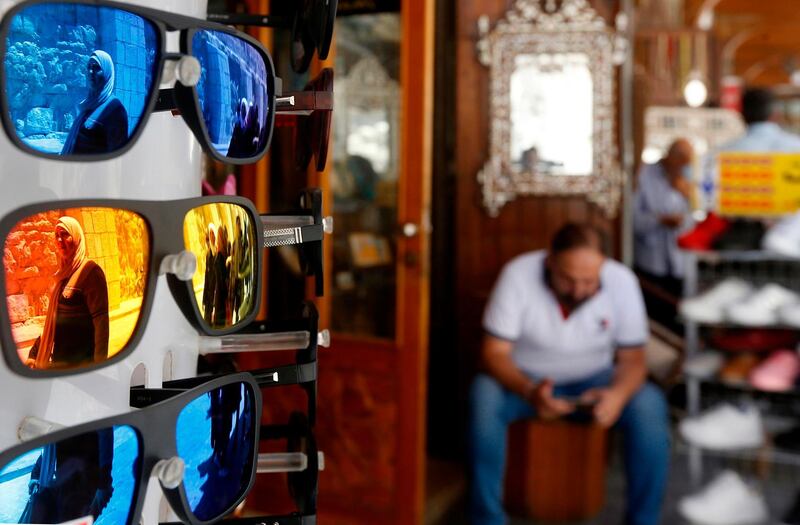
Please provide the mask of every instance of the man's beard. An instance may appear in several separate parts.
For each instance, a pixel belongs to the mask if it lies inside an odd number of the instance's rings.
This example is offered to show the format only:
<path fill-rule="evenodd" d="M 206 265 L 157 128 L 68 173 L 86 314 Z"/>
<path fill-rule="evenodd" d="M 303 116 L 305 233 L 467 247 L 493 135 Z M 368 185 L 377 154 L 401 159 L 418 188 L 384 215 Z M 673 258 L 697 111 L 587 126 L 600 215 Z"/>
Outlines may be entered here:
<path fill-rule="evenodd" d="M 558 301 L 562 306 L 568 310 L 573 311 L 580 307 L 589 300 L 593 296 L 589 296 L 582 298 L 576 298 L 572 296 L 568 295 L 556 294 Z"/>

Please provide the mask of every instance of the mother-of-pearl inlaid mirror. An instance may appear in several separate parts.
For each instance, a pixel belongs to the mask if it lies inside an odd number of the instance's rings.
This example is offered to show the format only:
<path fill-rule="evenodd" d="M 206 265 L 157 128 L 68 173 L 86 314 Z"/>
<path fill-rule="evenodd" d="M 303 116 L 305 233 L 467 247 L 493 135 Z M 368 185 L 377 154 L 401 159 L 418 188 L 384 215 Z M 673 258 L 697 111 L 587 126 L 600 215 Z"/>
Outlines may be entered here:
<path fill-rule="evenodd" d="M 481 36 L 478 46 L 479 59 L 490 71 L 490 157 L 479 174 L 484 205 L 490 215 L 496 216 L 504 205 L 520 195 L 582 195 L 597 205 L 609 216 L 616 216 L 622 188 L 622 175 L 618 165 L 615 132 L 615 96 L 614 33 L 586 0 L 518 0 L 492 30 L 485 16 L 478 22 Z"/>

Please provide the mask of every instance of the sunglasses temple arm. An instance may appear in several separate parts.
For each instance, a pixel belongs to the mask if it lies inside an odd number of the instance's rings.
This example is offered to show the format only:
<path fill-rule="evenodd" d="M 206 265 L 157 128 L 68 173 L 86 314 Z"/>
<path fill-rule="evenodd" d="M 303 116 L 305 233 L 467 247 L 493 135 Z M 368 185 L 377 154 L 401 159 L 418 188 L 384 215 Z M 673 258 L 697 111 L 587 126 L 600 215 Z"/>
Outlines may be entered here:
<path fill-rule="evenodd" d="M 309 114 L 314 111 L 329 111 L 333 110 L 333 93 L 328 91 L 303 91 L 299 92 L 289 92 L 276 99 L 276 109 L 277 113 L 304 114 Z"/>
<path fill-rule="evenodd" d="M 151 389 L 140 387 L 132 387 L 130 390 L 130 398 L 129 403 L 131 407 L 138 408 L 144 408 L 154 404 L 171 398 L 185 392 L 188 389 L 182 388 L 173 388 Z"/>
<path fill-rule="evenodd" d="M 228 518 L 221 522 L 222 524 L 243 525 L 317 525 L 317 520 L 316 515 L 307 515 L 291 514 L 293 515 L 275 516 L 265 516 L 238 518 Z M 183 525 L 179 522 L 162 522 L 158 525 Z"/>
<path fill-rule="evenodd" d="M 159 112 L 174 111 L 178 109 L 177 104 L 175 100 L 173 87 L 166 89 L 159 89 L 158 96 L 153 112 Z"/>
<path fill-rule="evenodd" d="M 274 16 L 262 14 L 219 13 L 208 13 L 206 20 L 228 25 L 238 25 L 260 27 L 285 28 L 291 28 L 293 23 L 293 18 L 286 16 Z"/>
<path fill-rule="evenodd" d="M 199 353 L 202 355 L 226 353 L 266 352 L 304 349 L 309 347 L 312 341 L 310 332 L 306 331 L 287 332 L 258 334 L 238 334 L 215 337 L 201 337 L 199 341 Z M 317 333 L 317 344 L 330 338 L 326 334 Z"/>
<path fill-rule="evenodd" d="M 297 219 L 314 220 L 309 216 L 276 216 L 262 215 L 262 223 L 264 227 L 264 248 L 301 244 L 309 242 L 322 241 L 324 234 L 329 234 L 333 232 L 333 217 L 324 217 L 321 224 L 311 224 L 282 227 L 286 224 L 297 224 L 290 221 Z"/>
<path fill-rule="evenodd" d="M 315 362 L 292 365 L 249 371 L 258 383 L 261 388 L 269 387 L 310 383 L 317 380 L 317 363 Z"/>

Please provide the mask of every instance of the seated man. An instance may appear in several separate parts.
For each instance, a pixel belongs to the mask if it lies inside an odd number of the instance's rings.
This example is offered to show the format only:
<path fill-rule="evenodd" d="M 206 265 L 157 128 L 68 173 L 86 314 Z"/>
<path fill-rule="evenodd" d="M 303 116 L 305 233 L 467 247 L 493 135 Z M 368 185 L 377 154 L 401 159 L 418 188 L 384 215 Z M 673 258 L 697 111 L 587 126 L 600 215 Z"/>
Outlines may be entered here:
<path fill-rule="evenodd" d="M 502 505 L 502 486 L 506 456 L 507 428 L 512 421 L 529 418 L 553 419 L 571 414 L 577 409 L 568 398 L 580 398 L 583 403 L 592 403 L 591 416 L 602 426 L 619 428 L 624 436 L 624 455 L 627 477 L 627 524 L 632 525 L 654 525 L 658 524 L 669 464 L 669 432 L 666 401 L 658 388 L 646 382 L 644 347 L 648 334 L 646 314 L 636 277 L 628 268 L 603 256 L 600 233 L 586 226 L 567 224 L 553 238 L 550 250 L 526 253 L 509 262 L 502 272 L 485 311 L 483 325 L 486 332 L 482 350 L 484 372 L 476 377 L 470 391 L 471 519 L 472 525 L 500 525 L 507 522 Z"/>

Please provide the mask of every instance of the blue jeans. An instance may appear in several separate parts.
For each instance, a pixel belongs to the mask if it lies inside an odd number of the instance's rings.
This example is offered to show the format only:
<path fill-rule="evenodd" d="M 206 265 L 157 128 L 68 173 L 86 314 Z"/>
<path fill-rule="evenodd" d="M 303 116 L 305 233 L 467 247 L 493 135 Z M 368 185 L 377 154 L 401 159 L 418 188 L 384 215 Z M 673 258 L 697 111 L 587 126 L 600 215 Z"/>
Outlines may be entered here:
<path fill-rule="evenodd" d="M 535 417 L 535 410 L 528 402 L 507 390 L 490 376 L 481 374 L 475 378 L 470 391 L 469 446 L 471 475 L 470 498 L 470 518 L 472 525 L 504 525 L 508 521 L 502 505 L 502 490 L 507 448 L 507 429 L 511 422 Z M 666 402 L 663 393 L 654 385 L 646 382 L 629 401 L 615 426 L 624 434 L 624 456 L 627 479 L 627 525 L 654 525 L 658 524 L 668 473 L 670 450 L 670 436 Z M 577 396 L 589 389 L 609 385 L 614 374 L 611 369 L 583 380 L 554 387 L 554 396 Z"/>

